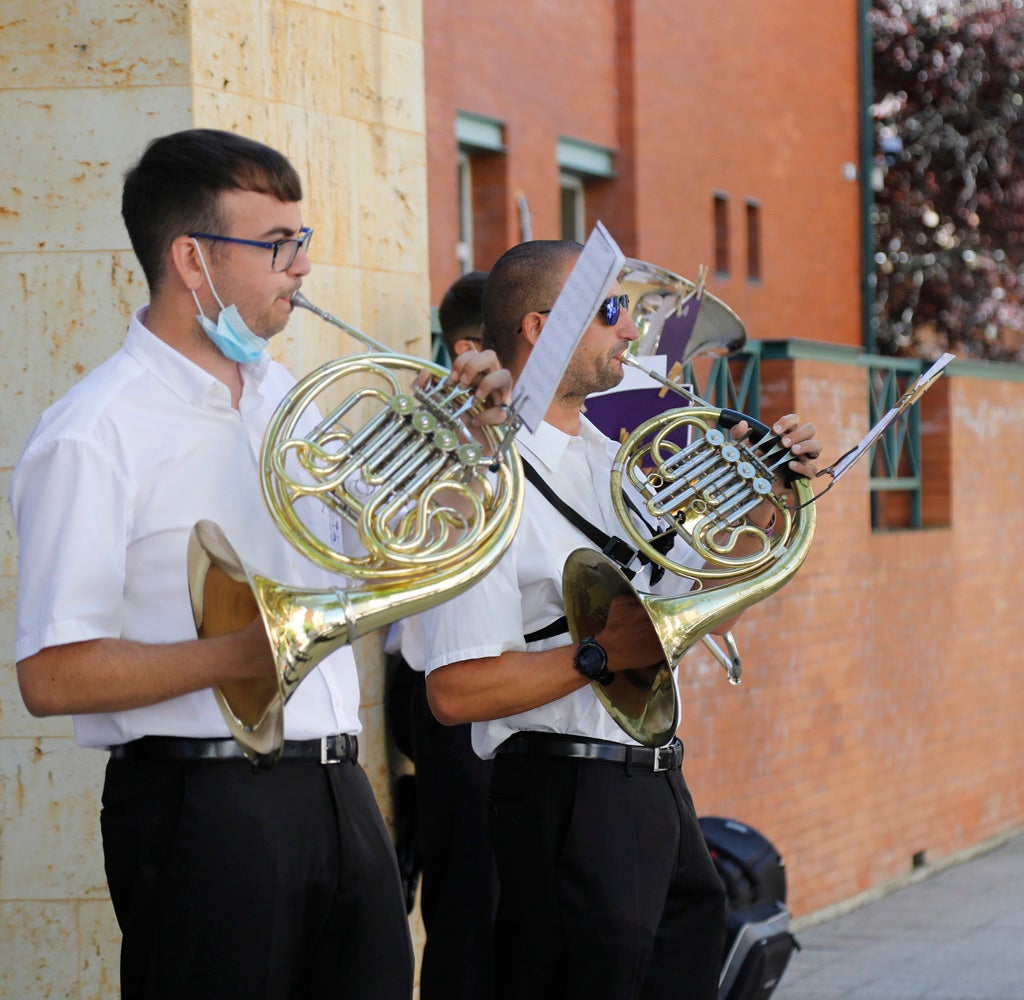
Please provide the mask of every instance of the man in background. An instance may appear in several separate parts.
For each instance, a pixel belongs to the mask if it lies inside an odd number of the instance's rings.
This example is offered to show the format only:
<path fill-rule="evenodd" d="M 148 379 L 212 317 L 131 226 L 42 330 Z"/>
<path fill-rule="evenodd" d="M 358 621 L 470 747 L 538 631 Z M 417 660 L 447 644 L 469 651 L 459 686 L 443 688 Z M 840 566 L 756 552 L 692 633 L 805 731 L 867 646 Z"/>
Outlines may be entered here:
<path fill-rule="evenodd" d="M 420 1000 L 487 1000 L 491 995 L 492 926 L 497 898 L 496 876 L 487 824 L 486 802 L 492 762 L 480 759 L 472 749 L 470 723 L 445 727 L 435 719 L 428 704 L 423 669 L 422 621 L 416 617 L 398 622 L 396 628 L 401 655 L 392 655 L 388 713 L 398 745 L 415 763 L 415 845 L 422 873 L 421 913 L 426 934 L 420 974 Z M 454 359 L 471 350 L 479 350 L 483 337 L 481 304 L 486 272 L 471 271 L 457 279 L 444 294 L 438 309 L 439 327 L 450 358 Z"/>

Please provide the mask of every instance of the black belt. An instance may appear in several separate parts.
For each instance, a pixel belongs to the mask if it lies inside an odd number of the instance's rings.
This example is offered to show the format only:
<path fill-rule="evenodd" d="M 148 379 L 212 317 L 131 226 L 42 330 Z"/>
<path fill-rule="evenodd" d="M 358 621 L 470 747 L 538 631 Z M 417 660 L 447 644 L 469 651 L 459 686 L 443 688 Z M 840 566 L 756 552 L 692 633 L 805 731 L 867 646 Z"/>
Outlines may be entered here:
<path fill-rule="evenodd" d="M 220 761 L 242 761 L 247 759 L 234 739 L 202 739 L 166 736 L 146 736 L 110 749 L 111 759 L 136 763 Z M 356 762 L 358 755 L 358 738 L 349 734 L 338 734 L 307 741 L 285 741 L 280 759 L 328 764 Z"/>
<path fill-rule="evenodd" d="M 591 739 L 585 737 L 524 731 L 511 736 L 498 747 L 496 753 L 500 755 L 507 754 L 524 755 L 534 757 L 552 757 L 603 761 L 623 764 L 628 772 L 635 768 L 657 772 L 680 768 L 683 760 L 684 750 L 682 742 L 676 737 L 666 746 L 653 748 L 621 744 Z"/>

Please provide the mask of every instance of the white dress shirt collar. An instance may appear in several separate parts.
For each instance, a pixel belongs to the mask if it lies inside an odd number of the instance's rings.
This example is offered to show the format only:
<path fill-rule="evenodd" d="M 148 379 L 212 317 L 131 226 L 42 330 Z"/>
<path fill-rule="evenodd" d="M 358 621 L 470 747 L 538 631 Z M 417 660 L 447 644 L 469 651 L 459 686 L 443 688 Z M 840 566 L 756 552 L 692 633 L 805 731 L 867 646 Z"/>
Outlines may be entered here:
<path fill-rule="evenodd" d="M 162 382 L 183 401 L 195 402 L 223 396 L 227 388 L 221 381 L 168 344 L 145 325 L 149 309 L 148 305 L 140 308 L 133 314 L 124 343 L 124 350 L 141 366 Z M 265 352 L 254 362 L 240 365 L 245 395 L 258 393 L 270 369 L 270 358 Z"/>
<path fill-rule="evenodd" d="M 551 473 L 557 473 L 564 457 L 567 449 L 574 440 L 580 440 L 588 447 L 598 447 L 603 451 L 607 448 L 608 440 L 591 422 L 581 415 L 580 422 L 580 434 L 570 435 L 547 422 L 542 422 L 534 433 L 525 428 L 518 433 L 516 439 L 518 443 L 522 443 Z"/>

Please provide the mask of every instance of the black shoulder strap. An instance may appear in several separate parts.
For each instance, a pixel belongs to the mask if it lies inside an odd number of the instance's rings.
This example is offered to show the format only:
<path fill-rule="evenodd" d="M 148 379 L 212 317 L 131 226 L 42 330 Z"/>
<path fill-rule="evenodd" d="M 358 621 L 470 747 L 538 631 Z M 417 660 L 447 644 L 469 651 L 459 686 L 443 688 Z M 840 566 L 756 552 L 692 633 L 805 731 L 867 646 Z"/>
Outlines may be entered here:
<path fill-rule="evenodd" d="M 616 562 L 631 579 L 636 571 L 627 569 L 630 562 L 639 554 L 635 548 L 616 536 L 611 536 L 584 518 L 560 498 L 543 479 L 533 466 L 523 459 L 522 464 L 526 477 L 555 509 L 595 544 L 603 553 Z"/>
<path fill-rule="evenodd" d="M 598 547 L 602 553 L 614 560 L 626 576 L 632 580 L 637 571 L 628 568 L 629 563 L 637 556 L 644 565 L 651 561 L 621 538 L 609 535 L 583 517 L 559 497 L 528 461 L 521 459 L 526 478 L 532 483 L 551 505 Z M 564 616 L 546 626 L 523 637 L 527 643 L 569 632 L 567 620 Z M 659 565 L 653 565 L 650 578 L 655 584 L 665 571 Z M 653 531 L 627 496 L 625 500 L 654 536 Z M 671 536 L 660 536 L 655 542 L 656 546 L 664 539 L 670 546 L 674 540 Z"/>
<path fill-rule="evenodd" d="M 562 616 L 544 627 L 528 634 L 524 636 L 524 641 L 528 643 L 569 633 L 568 621 L 566 617 Z"/>

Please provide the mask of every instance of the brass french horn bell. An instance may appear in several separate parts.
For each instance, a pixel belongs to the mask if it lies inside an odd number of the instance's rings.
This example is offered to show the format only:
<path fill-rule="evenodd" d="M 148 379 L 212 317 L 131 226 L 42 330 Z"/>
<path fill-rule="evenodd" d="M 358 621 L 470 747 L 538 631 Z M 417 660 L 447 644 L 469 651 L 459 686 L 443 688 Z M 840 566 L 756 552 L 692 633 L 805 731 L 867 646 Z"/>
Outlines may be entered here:
<path fill-rule="evenodd" d="M 705 289 L 703 267 L 695 282 L 658 266 L 628 257 L 619 272 L 619 283 L 630 298 L 630 314 L 640 335 L 630 346 L 630 352 L 635 358 L 661 354 L 682 365 L 698 357 L 730 355 L 740 350 L 746 342 L 746 329 L 738 315 L 720 299 Z M 695 321 L 688 325 L 684 320 L 691 309 L 697 312 Z"/>

